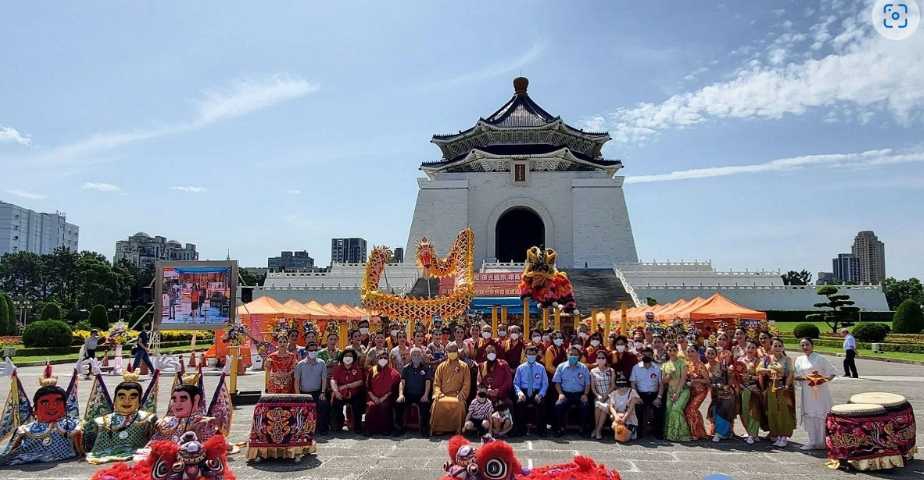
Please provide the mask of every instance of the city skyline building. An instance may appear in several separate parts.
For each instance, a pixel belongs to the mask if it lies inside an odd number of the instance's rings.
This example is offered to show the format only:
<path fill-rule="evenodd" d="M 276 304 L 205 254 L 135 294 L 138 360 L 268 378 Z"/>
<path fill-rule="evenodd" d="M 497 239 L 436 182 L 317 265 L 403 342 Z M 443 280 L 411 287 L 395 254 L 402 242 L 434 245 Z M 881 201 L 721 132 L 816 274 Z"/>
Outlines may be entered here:
<path fill-rule="evenodd" d="M 338 263 L 362 263 L 366 261 L 367 257 L 367 243 L 365 239 L 359 238 L 332 238 L 331 243 L 331 264 Z"/>
<path fill-rule="evenodd" d="M 51 254 L 60 246 L 74 251 L 78 251 L 79 227 L 66 221 L 66 215 L 62 212 L 48 213 L 38 212 L 10 203 L 0 201 L 0 256 L 7 253 L 30 252 L 40 255 Z"/>
<path fill-rule="evenodd" d="M 184 245 L 177 241 L 161 236 L 151 236 L 143 232 L 139 232 L 123 240 L 117 241 L 115 247 L 115 254 L 113 258 L 113 265 L 124 259 L 141 269 L 152 268 L 157 261 L 185 261 L 198 260 L 198 254 L 195 244 L 188 243 Z"/>
<path fill-rule="evenodd" d="M 267 260 L 267 266 L 269 270 L 276 271 L 280 271 L 305 270 L 314 269 L 314 264 L 315 260 L 308 253 L 306 249 L 301 251 L 281 251 L 280 255 L 276 257 L 269 257 Z"/>
<path fill-rule="evenodd" d="M 860 231 L 855 238 L 852 248 L 852 253 L 858 259 L 859 282 L 869 284 L 880 284 L 885 280 L 886 276 L 884 243 L 878 239 L 873 231 Z"/>
<path fill-rule="evenodd" d="M 847 284 L 856 284 L 860 283 L 859 265 L 857 257 L 851 253 L 839 253 L 832 261 L 833 278 L 836 283 Z"/>

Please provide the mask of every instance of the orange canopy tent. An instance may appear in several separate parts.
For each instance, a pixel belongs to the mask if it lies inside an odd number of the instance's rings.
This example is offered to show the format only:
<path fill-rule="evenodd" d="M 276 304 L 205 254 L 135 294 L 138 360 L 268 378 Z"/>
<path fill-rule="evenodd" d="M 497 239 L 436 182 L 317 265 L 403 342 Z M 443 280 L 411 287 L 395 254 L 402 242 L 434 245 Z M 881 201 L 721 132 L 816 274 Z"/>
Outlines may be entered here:
<path fill-rule="evenodd" d="M 261 338 L 263 325 L 284 317 L 289 309 L 271 297 L 262 296 L 249 303 L 239 306 L 236 311 L 243 325 L 257 338 Z M 216 330 L 215 335 L 215 344 L 206 352 L 205 357 L 216 357 L 221 363 L 229 353 L 228 345 L 224 342 L 225 330 Z M 250 339 L 246 339 L 241 345 L 242 369 L 251 364 L 251 353 L 252 347 Z"/>
<path fill-rule="evenodd" d="M 707 320 L 711 321 L 732 320 L 737 323 L 740 320 L 746 319 L 751 320 L 767 320 L 767 314 L 763 312 L 744 307 L 734 302 L 717 292 L 714 294 L 701 305 L 692 310 L 689 314 L 692 321 L 702 321 Z"/>

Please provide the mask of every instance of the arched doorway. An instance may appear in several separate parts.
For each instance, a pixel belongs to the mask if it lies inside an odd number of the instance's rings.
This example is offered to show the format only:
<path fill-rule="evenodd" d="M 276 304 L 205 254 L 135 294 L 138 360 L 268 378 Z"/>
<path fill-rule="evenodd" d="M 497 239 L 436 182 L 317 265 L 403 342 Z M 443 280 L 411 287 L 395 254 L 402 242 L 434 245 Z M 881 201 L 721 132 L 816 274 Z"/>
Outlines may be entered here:
<path fill-rule="evenodd" d="M 525 261 L 527 248 L 534 246 L 545 246 L 545 226 L 539 215 L 531 209 L 524 207 L 515 207 L 506 211 L 498 218 L 495 231 L 495 254 L 498 261 L 505 262 L 512 261 L 521 262 Z"/>

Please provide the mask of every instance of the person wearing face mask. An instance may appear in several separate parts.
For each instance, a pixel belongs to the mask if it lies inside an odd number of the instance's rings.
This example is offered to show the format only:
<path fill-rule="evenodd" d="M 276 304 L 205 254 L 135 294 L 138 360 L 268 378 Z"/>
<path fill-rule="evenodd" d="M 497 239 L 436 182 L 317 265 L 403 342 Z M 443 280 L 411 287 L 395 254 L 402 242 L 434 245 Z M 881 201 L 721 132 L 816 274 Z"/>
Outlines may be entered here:
<path fill-rule="evenodd" d="M 361 320 L 358 325 L 358 330 L 361 336 L 360 339 L 362 345 L 368 347 L 370 343 L 370 325 L 368 320 Z"/>
<path fill-rule="evenodd" d="M 630 379 L 633 367 L 638 363 L 638 357 L 627 348 L 628 340 L 625 336 L 620 335 L 615 338 L 611 350 L 610 361 L 615 371 L 622 374 L 625 379 Z"/>
<path fill-rule="evenodd" d="M 477 384 L 486 386 L 488 390 L 488 396 L 493 401 L 509 401 L 512 389 L 512 373 L 508 364 L 504 359 L 498 357 L 495 347 L 489 346 L 486 351 L 486 360 L 480 364 L 477 369 L 478 371 Z"/>
<path fill-rule="evenodd" d="M 384 332 L 378 332 L 371 336 L 372 342 L 366 352 L 366 358 L 365 365 L 368 369 L 375 365 L 377 359 L 380 353 L 386 352 L 386 357 L 389 350 L 386 342 L 386 338 Z"/>
<path fill-rule="evenodd" d="M 595 422 L 593 431 L 591 437 L 595 439 L 602 439 L 602 429 L 609 415 L 609 408 L 608 401 L 609 395 L 614 387 L 615 372 L 614 369 L 608 366 L 608 355 L 605 350 L 601 349 L 596 351 L 595 356 L 595 364 L 590 373 L 592 381 L 591 386 L 595 398 L 594 407 L 594 412 Z"/>
<path fill-rule="evenodd" d="M 493 412 L 493 404 L 487 392 L 488 388 L 486 385 L 478 385 L 477 394 L 475 399 L 471 401 L 463 428 L 463 432 L 470 432 L 477 431 L 481 436 L 490 431 L 490 418 Z"/>
<path fill-rule="evenodd" d="M 540 361 L 544 356 L 544 352 L 546 348 L 546 344 L 542 341 L 542 335 L 539 330 L 534 330 L 530 332 L 530 338 L 528 343 L 524 345 L 523 354 L 520 359 L 519 364 L 525 363 L 526 359 L 526 347 L 531 345 L 536 347 Z"/>
<path fill-rule="evenodd" d="M 573 407 L 578 409 L 582 433 L 588 433 L 589 417 L 590 411 L 589 396 L 591 385 L 590 373 L 586 366 L 580 362 L 582 350 L 577 346 L 571 346 L 568 352 L 567 361 L 558 366 L 552 380 L 558 397 L 554 405 L 556 436 L 564 436 L 564 429 L 569 409 Z"/>
<path fill-rule="evenodd" d="M 583 350 L 583 355 L 582 360 L 589 369 L 593 369 L 596 365 L 596 359 L 598 350 L 608 357 L 608 353 L 603 345 L 602 338 L 602 334 L 598 332 L 594 332 L 589 338 L 588 343 Z"/>
<path fill-rule="evenodd" d="M 541 436 L 545 435 L 546 425 L 544 400 L 546 396 L 549 384 L 549 379 L 544 367 L 538 360 L 538 347 L 534 345 L 528 345 L 525 350 L 526 362 L 517 367 L 513 382 L 516 399 L 514 410 L 514 423 L 515 429 L 513 435 L 518 436 L 525 434 L 527 425 L 533 423 L 536 427 L 537 433 Z"/>
<path fill-rule="evenodd" d="M 298 393 L 310 395 L 311 401 L 316 404 L 317 414 L 317 421 L 316 430 L 319 435 L 324 435 L 328 433 L 329 425 L 329 403 L 327 393 L 327 367 L 325 363 L 318 359 L 318 346 L 316 342 L 309 342 L 305 349 L 305 357 L 295 366 L 295 382 Z"/>
<path fill-rule="evenodd" d="M 509 327 L 508 331 L 509 337 L 505 344 L 503 357 L 510 366 L 511 368 L 515 368 L 520 364 L 525 345 L 521 334 L 521 330 L 519 326 L 514 325 Z"/>
<path fill-rule="evenodd" d="M 483 325 L 481 328 L 480 338 L 477 338 L 475 354 L 475 361 L 480 363 L 486 360 L 486 348 L 490 345 L 496 348 L 499 342 L 492 337 L 492 330 L 490 325 Z"/>
<path fill-rule="evenodd" d="M 341 431 L 344 423 L 344 409 L 347 404 L 351 405 L 352 418 L 351 422 L 353 433 L 362 433 L 361 419 L 365 403 L 365 396 L 363 395 L 364 379 L 363 371 L 357 363 L 358 353 L 350 347 L 346 347 L 340 354 L 339 362 L 331 374 L 330 378 L 331 406 L 333 422 L 336 431 Z"/>
<path fill-rule="evenodd" d="M 506 351 L 508 344 L 509 339 L 508 332 L 508 326 L 504 325 L 499 325 L 497 331 L 497 338 L 495 344 L 497 351 L 498 355 L 502 358 L 506 358 Z"/>
<path fill-rule="evenodd" d="M 638 436 L 644 436 L 650 434 L 654 434 L 656 438 L 663 438 L 664 417 L 658 413 L 663 405 L 661 389 L 662 385 L 660 368 L 653 360 L 653 352 L 650 346 L 642 349 L 641 362 L 635 365 L 631 373 L 630 380 L 633 388 L 639 395 L 642 401 L 636 407 L 636 415 L 640 431 Z"/>
<path fill-rule="evenodd" d="M 382 351 L 377 354 L 373 366 L 369 369 L 366 381 L 367 391 L 365 422 L 364 429 L 366 433 L 371 435 L 382 434 L 387 435 L 393 433 L 394 423 L 394 403 L 401 378 L 399 373 L 389 365 L 386 351 Z"/>
<path fill-rule="evenodd" d="M 468 366 L 459 357 L 459 347 L 454 342 L 447 345 L 447 358 L 437 366 L 434 376 L 433 387 L 433 405 L 431 417 L 431 434 L 435 435 L 447 433 L 460 433 L 466 413 L 465 403 L 471 386 L 471 379 Z"/>
<path fill-rule="evenodd" d="M 398 434 L 403 434 L 405 430 L 405 412 L 407 407 L 417 405 L 419 422 L 421 434 L 428 437 L 430 429 L 430 394 L 433 376 L 432 369 L 425 362 L 423 350 L 418 347 L 411 347 L 410 352 L 410 362 L 403 368 L 396 403 L 396 416 L 399 426 Z"/>

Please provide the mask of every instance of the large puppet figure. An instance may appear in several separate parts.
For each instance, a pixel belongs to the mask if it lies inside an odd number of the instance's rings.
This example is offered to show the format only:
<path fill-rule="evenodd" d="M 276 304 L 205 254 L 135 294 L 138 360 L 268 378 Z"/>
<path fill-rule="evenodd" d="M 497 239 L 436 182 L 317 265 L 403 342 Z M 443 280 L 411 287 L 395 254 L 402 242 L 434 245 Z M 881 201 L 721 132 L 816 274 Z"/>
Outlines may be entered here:
<path fill-rule="evenodd" d="M 153 434 L 156 421 L 156 401 L 159 372 L 155 371 L 154 376 L 145 393 L 138 381 L 138 376 L 131 371 L 123 375 L 124 381 L 116 386 L 114 393 L 114 402 L 110 397 L 101 376 L 97 374 L 84 417 L 84 444 L 87 449 L 87 461 L 92 464 L 131 459 L 137 449 L 145 446 Z"/>
<path fill-rule="evenodd" d="M 544 249 L 534 246 L 528 249 L 524 270 L 518 287 L 521 299 L 531 298 L 543 307 L 558 305 L 565 312 L 569 313 L 574 311 L 576 306 L 571 282 L 566 273 L 558 270 L 556 266 L 557 253 L 552 249 Z"/>
<path fill-rule="evenodd" d="M 83 453 L 77 401 L 77 371 L 75 370 L 67 391 L 57 386 L 57 379 L 51 375 L 50 365 L 41 379 L 41 386 L 35 394 L 31 406 L 14 371 L 11 381 L 11 389 L 0 422 L 0 438 L 4 438 L 12 433 L 12 437 L 0 453 L 0 466 L 5 466 L 41 462 L 58 462 L 74 458 Z"/>
<path fill-rule="evenodd" d="M 219 380 L 219 384 L 211 401 L 205 409 L 205 400 L 202 388 L 199 381 L 202 377 L 198 375 L 188 375 L 183 378 L 181 383 L 174 386 L 171 396 L 171 401 L 167 415 L 156 422 L 149 446 L 155 442 L 165 440 L 178 444 L 185 433 L 191 431 L 196 433 L 199 442 L 206 442 L 209 438 L 218 433 L 227 435 L 230 427 L 232 411 L 231 399 L 225 381 L 226 377 L 224 373 Z"/>

